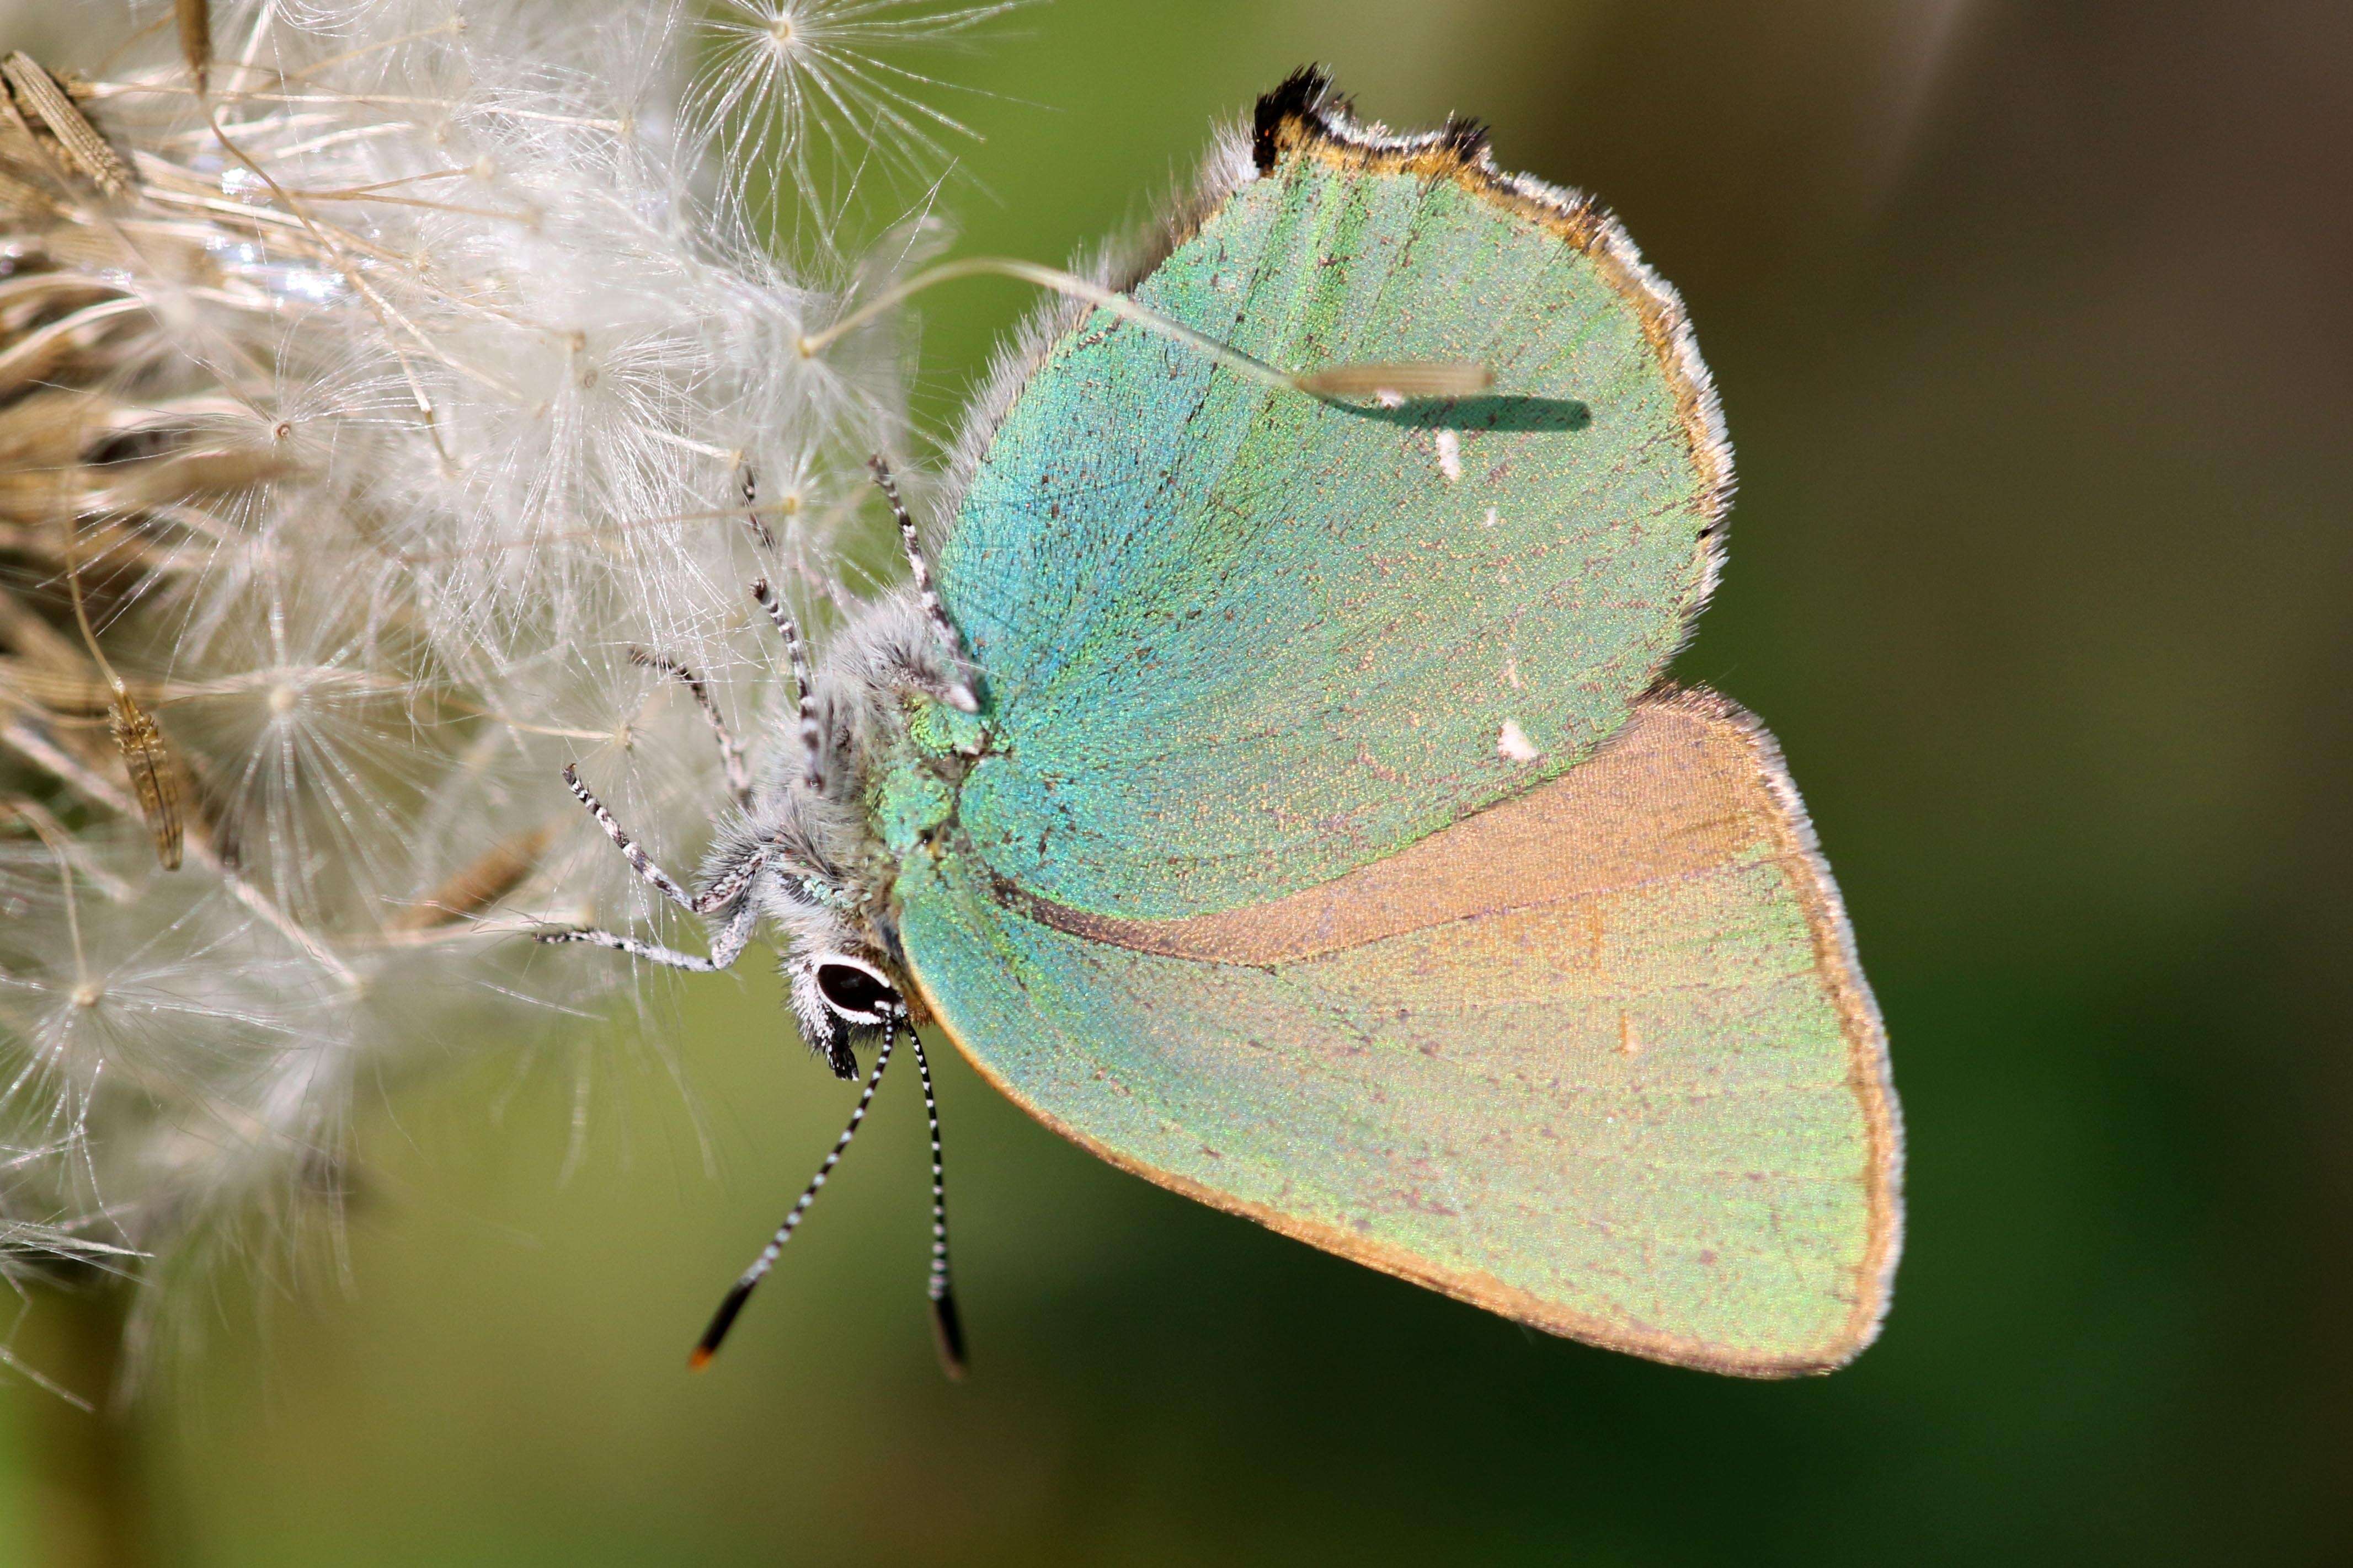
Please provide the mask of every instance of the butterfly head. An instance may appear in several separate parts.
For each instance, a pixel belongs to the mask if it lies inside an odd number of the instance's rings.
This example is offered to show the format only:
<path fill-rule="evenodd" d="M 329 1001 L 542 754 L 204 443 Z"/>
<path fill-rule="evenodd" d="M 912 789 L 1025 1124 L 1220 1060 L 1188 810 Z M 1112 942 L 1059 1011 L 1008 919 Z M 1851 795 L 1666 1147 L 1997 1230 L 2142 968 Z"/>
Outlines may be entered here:
<path fill-rule="evenodd" d="M 839 949 L 797 951 L 785 964 L 794 1010 L 813 1049 L 844 1079 L 858 1076 L 855 1047 L 867 1043 L 887 1026 L 907 1023 L 911 1015 L 901 986 L 876 955 Z"/>

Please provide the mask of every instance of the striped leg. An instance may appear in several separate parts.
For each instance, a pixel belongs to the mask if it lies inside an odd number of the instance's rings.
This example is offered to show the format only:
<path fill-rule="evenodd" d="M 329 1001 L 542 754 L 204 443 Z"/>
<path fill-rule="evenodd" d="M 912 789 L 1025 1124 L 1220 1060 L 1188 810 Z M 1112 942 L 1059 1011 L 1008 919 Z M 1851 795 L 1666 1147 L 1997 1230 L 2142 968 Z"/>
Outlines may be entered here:
<path fill-rule="evenodd" d="M 866 1085 L 844 1131 L 766 1247 L 728 1292 L 690 1358 L 690 1366 L 698 1370 L 709 1363 L 754 1288 L 773 1267 L 860 1127 L 891 1058 L 895 1041 L 896 1026 L 886 1026 L 882 1045 Z"/>
<path fill-rule="evenodd" d="M 923 610 L 959 665 L 969 668 L 972 662 L 961 637 L 937 597 L 915 525 L 884 459 L 879 454 L 870 458 L 869 466 L 896 518 Z M 978 710 L 978 701 L 969 683 L 961 679 L 954 679 L 943 695 L 951 705 L 967 713 Z"/>
<path fill-rule="evenodd" d="M 674 659 L 634 647 L 628 649 L 631 662 L 641 667 L 662 669 L 684 685 L 712 731 L 721 752 L 723 773 L 729 791 L 740 806 L 750 805 L 751 784 L 742 743 L 733 736 L 704 682 L 691 668 Z"/>
<path fill-rule="evenodd" d="M 714 942 L 709 957 L 700 957 L 619 933 L 593 928 L 578 928 L 535 932 L 535 940 L 544 943 L 581 942 L 608 948 L 644 961 L 696 973 L 715 973 L 728 969 L 747 945 L 758 915 L 755 910 L 747 904 L 734 915 Z"/>
<path fill-rule="evenodd" d="M 944 1163 L 938 1110 L 933 1082 L 922 1042 L 911 1026 L 910 1036 L 923 1089 L 930 1133 L 933 1210 L 933 1243 L 928 1290 L 937 1345 L 944 1369 L 951 1380 L 961 1381 L 968 1370 L 962 1329 L 951 1286 L 944 1196 Z"/>
<path fill-rule="evenodd" d="M 751 594 L 768 615 L 785 642 L 797 692 L 799 733 L 805 754 L 804 779 L 811 792 L 822 795 L 825 784 L 822 727 L 818 719 L 812 677 L 804 645 L 796 626 L 765 577 L 754 582 Z"/>
<path fill-rule="evenodd" d="M 772 532 L 759 515 L 756 505 L 758 489 L 755 470 L 746 462 L 740 470 L 740 492 L 744 510 L 744 521 L 756 545 L 763 550 L 773 550 L 776 542 Z"/>
<path fill-rule="evenodd" d="M 740 896 L 753 879 L 766 867 L 767 852 L 765 847 L 754 847 L 719 874 L 694 900 L 695 912 L 708 914 L 723 908 Z"/>
<path fill-rule="evenodd" d="M 712 913 L 737 897 L 765 859 L 756 856 L 733 868 L 701 896 L 692 895 L 648 857 L 594 795 L 579 781 L 575 768 L 568 764 L 562 774 L 567 786 L 620 850 L 641 879 L 678 906 L 696 914 Z"/>

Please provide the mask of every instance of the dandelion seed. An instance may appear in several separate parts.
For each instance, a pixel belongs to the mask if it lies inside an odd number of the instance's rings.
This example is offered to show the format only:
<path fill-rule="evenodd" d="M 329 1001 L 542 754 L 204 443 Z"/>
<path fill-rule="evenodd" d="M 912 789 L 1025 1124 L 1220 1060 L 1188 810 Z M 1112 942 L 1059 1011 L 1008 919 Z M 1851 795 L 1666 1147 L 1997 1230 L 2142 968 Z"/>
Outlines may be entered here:
<path fill-rule="evenodd" d="M 142 816 L 151 831 L 158 862 L 165 870 L 176 870 L 182 863 L 184 829 L 180 816 L 176 766 L 155 721 L 141 707 L 102 651 L 90 623 L 73 545 L 65 545 L 65 571 L 75 619 L 91 658 L 112 690 L 108 729 L 128 774 Z M 67 521 L 69 541 L 75 522 Z"/>
<path fill-rule="evenodd" d="M 0 62 L 0 74 L 24 123 L 37 121 L 54 141 L 64 163 L 109 195 L 120 195 L 131 185 L 132 174 L 111 145 L 100 135 L 51 74 L 20 49 Z"/>
<path fill-rule="evenodd" d="M 684 110 L 693 134 L 720 142 L 729 161 L 744 167 L 779 167 L 804 211 L 823 220 L 841 211 L 871 168 L 920 182 L 950 161 L 949 141 L 976 135 L 965 123 L 927 100 L 954 84 L 900 62 L 902 55 L 967 42 L 976 28 L 1029 1 L 1010 0 L 942 9 L 923 0 L 715 0 L 703 23 L 709 66 L 707 79 L 689 98 Z"/>

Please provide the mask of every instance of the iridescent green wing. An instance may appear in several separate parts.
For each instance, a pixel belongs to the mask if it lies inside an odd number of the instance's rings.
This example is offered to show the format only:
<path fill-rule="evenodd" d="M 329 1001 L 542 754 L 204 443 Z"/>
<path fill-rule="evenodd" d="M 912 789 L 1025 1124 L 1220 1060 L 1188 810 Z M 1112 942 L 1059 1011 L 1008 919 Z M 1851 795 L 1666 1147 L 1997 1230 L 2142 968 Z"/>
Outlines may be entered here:
<path fill-rule="evenodd" d="M 983 666 L 991 742 L 959 802 L 965 829 L 997 874 L 1073 909 L 1139 918 L 1177 917 L 1253 903 L 1325 880 L 1572 766 L 1617 730 L 1678 646 L 1713 580 L 1715 529 L 1730 478 L 1708 386 L 1672 292 L 1642 268 L 1617 226 L 1581 199 L 1496 174 L 1472 134 L 1388 141 L 1335 122 L 1297 93 L 1261 106 L 1256 175 L 1238 184 L 1134 290 L 1148 305 L 1280 365 L 1439 359 L 1490 364 L 1497 394 L 1455 404 L 1351 408 L 1269 388 L 1100 311 L 1046 345 L 973 470 L 940 560 L 941 593 Z"/>
<path fill-rule="evenodd" d="M 1886 1301 L 1900 1233 L 1898 1130 L 1882 1032 L 1828 874 L 1768 738 L 1729 703 L 1692 692 L 1651 700 L 1599 755 L 1555 781 L 1321 887 L 1246 910 L 1176 921 L 1113 920 L 1019 896 L 950 836 L 914 854 L 901 879 L 902 942 L 926 1005 L 986 1076 L 1039 1118 L 1121 1167 L 1288 1234 L 1555 1332 L 1678 1363 L 1754 1376 L 1829 1370 L 1872 1339 Z"/>

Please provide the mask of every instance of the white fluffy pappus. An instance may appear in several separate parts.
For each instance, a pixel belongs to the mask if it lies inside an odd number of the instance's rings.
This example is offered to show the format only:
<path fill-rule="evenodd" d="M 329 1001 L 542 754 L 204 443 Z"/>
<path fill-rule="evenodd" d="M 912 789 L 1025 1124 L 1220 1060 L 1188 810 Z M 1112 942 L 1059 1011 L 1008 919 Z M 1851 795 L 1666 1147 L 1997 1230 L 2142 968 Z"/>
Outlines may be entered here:
<path fill-rule="evenodd" d="M 164 7 L 90 5 L 0 88 L 0 1279 L 202 1255 L 204 1238 L 269 1233 L 342 1191 L 354 1089 L 595 1007 L 628 966 L 567 963 L 521 937 L 548 923 L 666 920 L 562 786 L 572 761 L 669 861 L 692 864 L 702 845 L 659 840 L 662 824 L 702 832 L 724 792 L 689 694 L 640 650 L 701 672 L 740 731 L 754 731 L 776 679 L 744 585 L 765 574 L 818 626 L 841 600 L 838 545 L 869 503 L 860 465 L 902 435 L 905 342 L 887 321 L 809 359 L 801 342 L 916 260 L 921 222 L 862 246 L 840 229 L 842 184 L 821 171 L 933 163 L 960 123 L 925 102 L 934 79 L 890 57 L 901 45 L 958 40 L 1006 5 L 947 8 L 895 1 L 216 0 L 201 86 Z M 798 261 L 760 242 L 746 215 L 784 213 Z M 782 173 L 755 198 L 742 183 L 754 154 Z M 176 818 L 185 846 L 159 855 L 158 816 Z M 142 752 L 125 712 L 161 730 Z"/>

